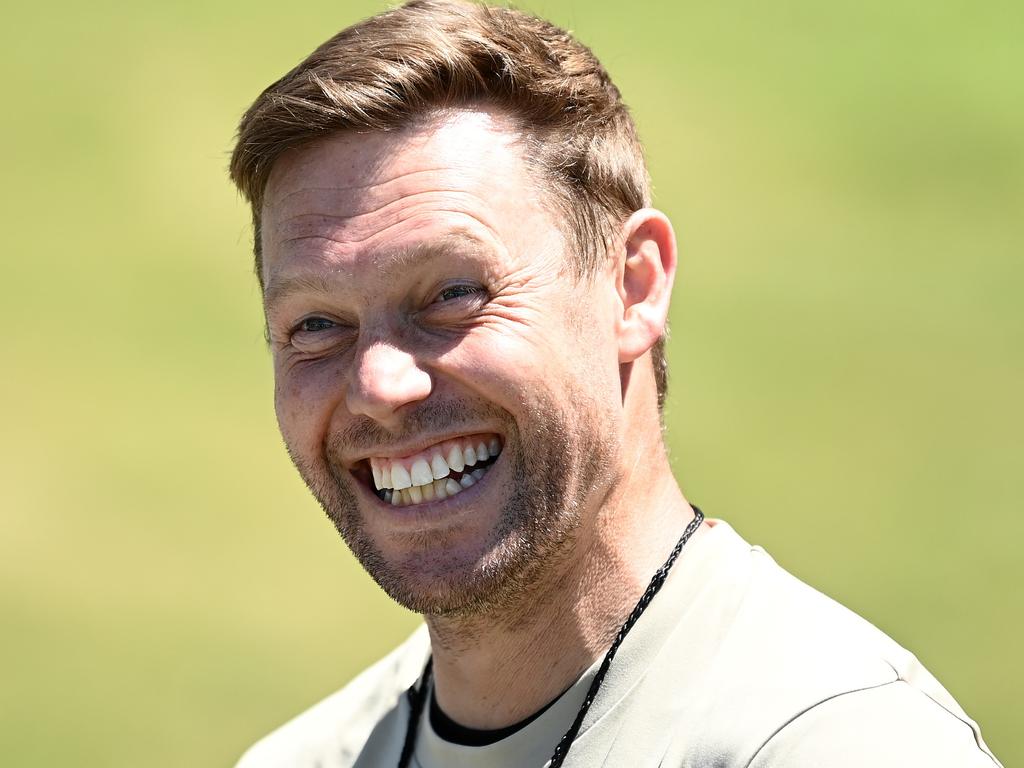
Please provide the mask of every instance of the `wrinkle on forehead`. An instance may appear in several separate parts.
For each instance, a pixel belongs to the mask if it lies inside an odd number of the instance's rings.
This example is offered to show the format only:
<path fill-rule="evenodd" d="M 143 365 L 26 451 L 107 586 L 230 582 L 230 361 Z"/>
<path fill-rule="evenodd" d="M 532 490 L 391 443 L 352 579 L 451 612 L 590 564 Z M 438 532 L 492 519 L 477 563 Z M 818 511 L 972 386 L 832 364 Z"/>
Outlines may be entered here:
<path fill-rule="evenodd" d="M 376 216 L 384 219 L 385 225 L 399 223 L 433 201 L 430 211 L 457 213 L 457 209 L 436 205 L 438 195 L 449 205 L 461 199 L 468 203 L 472 202 L 473 194 L 459 189 L 432 189 L 411 192 L 400 196 L 390 195 L 381 195 L 384 201 L 375 200 L 364 206 L 360 205 L 349 211 L 354 201 L 349 197 L 340 197 L 334 205 L 328 200 L 319 199 L 313 207 L 333 209 L 329 211 L 317 211 L 297 213 L 274 223 L 273 229 L 277 242 L 286 243 L 313 237 L 321 237 L 339 242 L 350 241 L 348 237 L 341 241 L 325 234 L 331 232 L 340 234 L 347 229 L 358 230 L 362 219 Z M 399 208 L 397 214 L 388 215 L 395 207 Z M 400 210 L 412 204 L 410 212 Z"/>
<path fill-rule="evenodd" d="M 351 187 L 311 188 L 296 190 L 290 193 L 288 202 L 265 206 L 264 223 L 264 242 L 285 243 L 296 238 L 333 231 L 339 234 L 346 230 L 383 229 L 410 217 L 419 211 L 456 211 L 485 210 L 486 181 L 480 175 L 453 169 L 434 171 L 413 171 L 397 175 L 383 182 L 363 184 Z M 343 235 L 344 239 L 364 239 L 359 235 Z"/>
<path fill-rule="evenodd" d="M 355 192 L 377 188 L 402 179 L 408 179 L 420 174 L 440 173 L 451 171 L 451 166 L 439 166 L 428 168 L 424 168 L 405 173 L 398 173 L 393 176 L 378 179 L 376 178 L 364 184 L 351 184 L 343 186 L 334 185 L 321 187 L 308 185 L 302 187 L 277 196 L 276 203 L 280 205 L 287 203 L 295 196 L 306 194 L 317 195 L 322 194 L 329 197 L 332 193 L 339 195 L 350 195 Z"/>

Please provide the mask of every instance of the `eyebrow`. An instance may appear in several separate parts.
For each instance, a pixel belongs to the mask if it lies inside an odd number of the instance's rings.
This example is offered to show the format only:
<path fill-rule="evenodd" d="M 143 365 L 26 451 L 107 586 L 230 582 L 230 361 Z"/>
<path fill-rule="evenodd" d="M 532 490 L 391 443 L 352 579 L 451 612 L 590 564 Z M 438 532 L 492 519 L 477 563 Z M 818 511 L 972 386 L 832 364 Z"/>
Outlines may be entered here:
<path fill-rule="evenodd" d="M 490 250 L 482 240 L 466 232 L 456 231 L 435 240 L 416 244 L 410 247 L 375 253 L 368 256 L 368 267 L 380 270 L 397 270 L 413 265 L 423 265 L 454 252 L 464 255 L 477 255 Z M 325 295 L 333 293 L 337 286 L 337 279 L 331 280 L 332 272 L 301 272 L 277 276 L 271 275 L 264 293 L 264 305 L 269 310 L 293 296 L 302 293 Z"/>
<path fill-rule="evenodd" d="M 324 295 L 331 293 L 332 289 L 332 283 L 325 275 L 314 273 L 310 274 L 299 274 L 278 278 L 269 283 L 264 293 L 264 304 L 269 309 L 283 302 L 292 296 L 298 294 L 308 293 Z"/>

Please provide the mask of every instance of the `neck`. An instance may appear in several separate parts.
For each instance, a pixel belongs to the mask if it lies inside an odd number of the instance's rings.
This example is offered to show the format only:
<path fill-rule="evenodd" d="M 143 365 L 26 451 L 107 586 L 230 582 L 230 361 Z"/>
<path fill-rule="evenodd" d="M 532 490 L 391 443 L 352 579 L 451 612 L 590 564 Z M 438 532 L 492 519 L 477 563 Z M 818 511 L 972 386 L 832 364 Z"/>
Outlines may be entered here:
<path fill-rule="evenodd" d="M 655 444 L 638 444 L 624 462 L 620 480 L 592 513 L 592 524 L 582 527 L 561 567 L 500 616 L 426 617 L 431 636 L 436 696 L 445 714 L 464 726 L 481 729 L 499 729 L 523 720 L 557 697 L 601 656 L 694 515 L 672 476 L 658 433 Z"/>

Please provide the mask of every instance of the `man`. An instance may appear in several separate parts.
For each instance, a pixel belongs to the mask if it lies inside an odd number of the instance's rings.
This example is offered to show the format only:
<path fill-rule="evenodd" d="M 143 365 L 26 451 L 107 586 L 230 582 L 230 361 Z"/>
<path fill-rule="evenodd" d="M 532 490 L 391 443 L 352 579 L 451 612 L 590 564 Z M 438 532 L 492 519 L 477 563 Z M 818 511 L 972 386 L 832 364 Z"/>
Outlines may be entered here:
<path fill-rule="evenodd" d="M 677 257 L 672 226 L 650 203 L 649 182 L 633 124 L 614 86 L 594 56 L 562 30 L 519 12 L 436 0 L 417 0 L 341 32 L 261 95 L 242 119 L 231 175 L 253 206 L 257 266 L 274 360 L 278 422 L 295 465 L 361 563 L 391 597 L 425 617 L 425 628 L 345 688 L 251 748 L 239 766 L 625 766 L 998 766 L 971 720 L 912 656 L 864 621 L 792 578 L 722 521 L 709 521 L 686 501 L 671 474 L 662 440 L 660 412 L 666 381 L 662 340 Z"/>

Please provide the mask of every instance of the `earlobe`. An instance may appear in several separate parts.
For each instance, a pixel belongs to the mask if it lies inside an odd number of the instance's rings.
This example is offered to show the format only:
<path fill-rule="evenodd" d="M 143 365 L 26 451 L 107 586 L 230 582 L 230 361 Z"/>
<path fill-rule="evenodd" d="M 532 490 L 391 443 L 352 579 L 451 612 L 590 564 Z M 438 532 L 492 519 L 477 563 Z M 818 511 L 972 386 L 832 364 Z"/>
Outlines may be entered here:
<path fill-rule="evenodd" d="M 621 315 L 618 329 L 619 363 L 632 362 L 647 352 L 664 333 L 677 261 L 675 237 L 671 224 L 664 214 L 654 209 L 643 209 L 634 213 L 622 227 L 622 250 L 619 255 L 617 288 L 621 305 Z"/>

